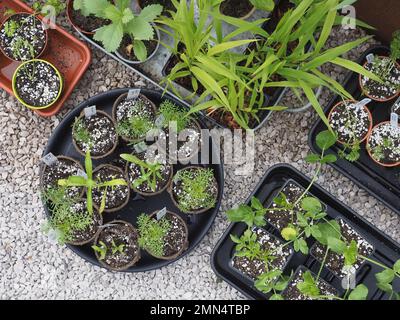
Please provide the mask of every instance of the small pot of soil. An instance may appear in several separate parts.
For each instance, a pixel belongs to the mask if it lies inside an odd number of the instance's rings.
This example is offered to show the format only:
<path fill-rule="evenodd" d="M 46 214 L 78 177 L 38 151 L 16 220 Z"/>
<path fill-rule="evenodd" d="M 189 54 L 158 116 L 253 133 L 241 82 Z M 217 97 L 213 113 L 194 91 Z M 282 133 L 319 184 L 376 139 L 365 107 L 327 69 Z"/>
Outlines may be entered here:
<path fill-rule="evenodd" d="M 310 253 L 315 259 L 321 263 L 323 262 L 326 254 L 324 267 L 333 273 L 336 277 L 342 278 L 346 276 L 343 270 L 343 268 L 345 265 L 344 257 L 336 253 L 331 250 L 329 250 L 327 255 L 326 255 L 327 247 L 317 241 L 310 249 Z M 359 256 L 360 255 L 365 257 L 369 257 L 374 251 L 374 247 L 366 240 L 349 224 L 339 217 L 336 221 L 337 221 L 341 229 L 342 239 L 345 243 L 350 244 L 353 240 L 357 243 Z M 358 257 L 357 260 L 353 266 L 356 270 L 360 269 L 360 268 L 364 262 L 363 258 Z"/>
<path fill-rule="evenodd" d="M 306 213 L 301 207 L 301 202 L 295 205 L 294 210 L 292 211 L 283 208 L 278 211 L 279 206 L 274 201 L 268 208 L 264 219 L 280 232 L 291 224 L 298 225 L 293 217 L 296 217 L 297 212 Z M 304 193 L 305 189 L 296 182 L 290 178 L 285 184 L 279 192 L 276 198 L 278 198 L 283 194 L 289 204 L 295 204 L 302 195 Z M 322 203 L 324 212 L 326 209 L 326 205 Z M 306 196 L 313 197 L 309 192 Z"/>
<path fill-rule="evenodd" d="M 388 57 L 382 56 L 375 56 L 373 62 L 367 62 L 364 64 L 364 68 L 380 77 L 384 83 L 379 83 L 364 76 L 360 75 L 359 78 L 360 87 L 364 94 L 373 100 L 381 102 L 385 102 L 393 99 L 399 95 L 400 91 L 400 65 L 395 61 Z"/>
<path fill-rule="evenodd" d="M 399 100 L 392 106 L 391 111 L 391 113 L 395 113 L 396 114 L 400 117 L 400 100 Z"/>
<path fill-rule="evenodd" d="M 187 225 L 181 217 L 173 212 L 167 211 L 165 215 L 158 220 L 157 217 L 158 212 L 154 212 L 149 216 L 144 214 L 140 216 L 138 221 L 139 241 L 140 247 L 144 249 L 152 256 L 158 259 L 167 260 L 174 260 L 180 256 L 189 246 Z"/>
<path fill-rule="evenodd" d="M 99 159 L 104 158 L 112 154 L 118 145 L 118 136 L 116 130 L 116 126 L 112 118 L 106 113 L 102 111 L 97 111 L 96 115 L 86 118 L 84 112 L 75 120 L 72 130 L 72 139 L 74 146 L 83 157 L 89 149 L 90 150 L 92 159 Z"/>
<path fill-rule="evenodd" d="M 159 154 L 150 156 L 147 152 L 145 152 L 132 155 L 140 160 L 135 162 L 127 161 L 125 169 L 126 176 L 132 189 L 137 193 L 144 196 L 154 196 L 160 194 L 166 190 L 170 184 L 173 176 L 173 167 L 164 156 Z M 140 162 L 144 162 L 142 166 Z"/>
<path fill-rule="evenodd" d="M 255 11 L 256 9 L 253 5 L 249 0 L 225 0 L 221 3 L 220 8 L 220 10 L 223 15 L 229 16 L 242 19 L 246 19 L 250 17 Z"/>
<path fill-rule="evenodd" d="M 82 14 L 81 10 L 74 10 L 74 0 L 68 0 L 67 7 L 67 11 L 66 9 L 68 19 L 71 25 L 76 29 L 82 33 L 89 35 L 94 35 L 95 31 L 101 27 L 105 25 L 109 24 L 110 20 L 99 18 L 93 15 L 86 16 Z"/>
<path fill-rule="evenodd" d="M 105 206 L 104 212 L 108 213 L 115 212 L 120 210 L 128 204 L 130 197 L 130 189 L 128 185 L 120 185 L 112 187 L 107 187 L 106 195 Z M 126 180 L 123 170 L 115 166 L 105 164 L 97 167 L 93 172 L 93 180 L 103 182 L 110 181 L 116 179 L 122 179 Z M 93 200 L 94 206 L 98 209 L 100 208 L 102 199 L 104 192 L 104 188 L 100 189 L 94 188 L 93 191 Z"/>
<path fill-rule="evenodd" d="M 245 256 L 234 256 L 231 263 L 233 268 L 254 282 L 258 277 L 267 272 L 269 268 L 284 270 L 293 254 L 293 249 L 289 246 L 282 246 L 283 242 L 263 229 L 259 228 L 255 228 L 253 231 L 257 237 L 257 243 L 259 243 L 262 251 L 271 252 L 275 251 L 274 258 L 270 260 L 270 266 L 267 266 L 265 262 L 257 258 L 251 259 Z M 275 250 L 281 247 L 283 248 L 280 250 Z"/>
<path fill-rule="evenodd" d="M 182 212 L 189 214 L 198 214 L 206 212 L 215 206 L 218 196 L 218 184 L 213 171 L 211 168 L 207 168 L 192 166 L 190 166 L 178 171 L 174 177 L 172 182 L 169 188 L 169 192 L 174 203 Z"/>
<path fill-rule="evenodd" d="M 126 63 L 131 64 L 141 64 L 146 62 L 153 58 L 157 52 L 159 48 L 160 44 L 159 40 L 160 36 L 158 29 L 155 29 L 156 39 L 142 41 L 146 48 L 147 56 L 146 60 L 141 60 L 135 55 L 134 46 L 134 42 L 129 35 L 124 35 L 121 44 L 119 48 L 115 53 L 117 57 Z"/>
<path fill-rule="evenodd" d="M 15 61 L 26 61 L 40 57 L 46 49 L 48 38 L 48 34 L 41 20 L 34 15 L 27 13 L 18 13 L 10 16 L 3 22 L 0 28 L 0 48 L 3 54 L 8 58 Z"/>
<path fill-rule="evenodd" d="M 78 175 L 79 170 L 85 171 L 79 162 L 69 157 L 63 156 L 57 156 L 58 161 L 51 166 L 45 164 L 41 166 L 40 181 L 40 189 L 43 191 L 50 189 L 59 188 L 58 181 L 62 179 L 67 179 L 71 176 Z M 73 199 L 82 197 L 85 191 L 83 187 L 71 187 L 66 190 L 66 194 L 68 197 Z"/>
<path fill-rule="evenodd" d="M 338 142 L 345 145 L 352 145 L 361 143 L 366 140 L 369 134 L 372 129 L 373 123 L 372 115 L 367 106 L 363 106 L 357 105 L 357 101 L 348 100 L 340 102 L 333 107 L 330 112 L 328 118 L 331 127 L 338 137 Z"/>
<path fill-rule="evenodd" d="M 37 110 L 49 108 L 51 106 L 60 98 L 63 88 L 63 79 L 59 71 L 54 65 L 44 60 L 34 59 L 23 63 L 18 67 L 14 73 L 12 81 L 12 86 L 14 94 L 20 103 L 29 108 Z"/>
<path fill-rule="evenodd" d="M 171 0 L 137 0 L 137 2 L 141 10 L 147 6 L 155 4 L 159 4 L 163 6 L 163 10 L 162 15 L 166 16 L 167 14 L 168 16 L 170 11 L 176 12 L 176 9 Z"/>
<path fill-rule="evenodd" d="M 309 270 L 303 266 L 300 266 L 292 277 L 286 289 L 281 293 L 285 300 L 316 300 L 312 297 L 304 294 L 300 291 L 298 287 L 299 283 L 304 283 L 304 275 L 308 272 L 315 280 L 318 277 Z M 319 295 L 324 297 L 323 300 L 330 300 L 329 297 L 335 297 L 339 294 L 336 288 L 331 285 L 321 278 L 320 277 L 316 283 L 319 290 Z"/>
<path fill-rule="evenodd" d="M 93 215 L 90 217 L 91 223 L 83 228 L 79 228 L 71 234 L 71 239 L 65 242 L 74 245 L 78 245 L 76 246 L 84 245 L 93 241 L 97 235 L 100 229 L 99 228 L 103 223 L 103 219 L 101 214 L 97 210 L 93 210 Z M 87 211 L 87 205 L 86 200 L 82 200 L 75 203 L 71 208 L 72 212 L 78 215 L 84 215 L 91 216 Z"/>
<path fill-rule="evenodd" d="M 116 129 L 118 134 L 124 141 L 132 143 L 137 143 L 142 141 L 146 138 L 146 134 L 156 126 L 154 124 L 156 116 L 156 107 L 154 103 L 144 95 L 141 93 L 137 99 L 127 100 L 128 92 L 118 97 L 113 106 L 112 116 L 116 124 Z"/>
<path fill-rule="evenodd" d="M 95 245 L 92 247 L 99 262 L 104 267 L 113 271 L 123 271 L 135 265 L 139 261 L 141 256 L 138 241 L 138 232 L 130 223 L 123 221 L 116 220 L 101 227 L 101 230 L 98 234 L 95 240 Z"/>
<path fill-rule="evenodd" d="M 394 128 L 390 122 L 384 122 L 375 126 L 372 130 L 368 138 L 367 143 L 367 149 L 368 153 L 372 160 L 381 166 L 388 167 L 394 167 L 400 165 L 400 127 Z"/>

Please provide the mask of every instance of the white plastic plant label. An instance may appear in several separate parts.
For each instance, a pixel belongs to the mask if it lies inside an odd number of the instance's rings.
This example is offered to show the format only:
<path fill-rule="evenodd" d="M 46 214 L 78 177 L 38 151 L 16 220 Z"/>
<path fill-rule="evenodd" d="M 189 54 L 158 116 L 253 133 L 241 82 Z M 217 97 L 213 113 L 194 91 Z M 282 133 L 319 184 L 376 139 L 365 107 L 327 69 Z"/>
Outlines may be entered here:
<path fill-rule="evenodd" d="M 164 114 L 163 116 L 162 114 L 156 118 L 155 123 L 156 127 L 158 128 L 162 128 L 165 120 Z"/>
<path fill-rule="evenodd" d="M 89 118 L 96 115 L 97 114 L 97 110 L 96 106 L 91 106 L 84 109 L 85 118 Z"/>
<path fill-rule="evenodd" d="M 48 166 L 52 166 L 58 162 L 57 156 L 56 158 L 52 153 L 49 153 L 46 155 L 41 159 L 43 163 L 44 163 Z"/>
<path fill-rule="evenodd" d="M 134 144 L 134 148 L 136 152 L 137 153 L 141 153 L 145 152 L 148 148 L 147 144 L 144 141 L 139 143 L 135 145 Z"/>
<path fill-rule="evenodd" d="M 156 217 L 158 221 L 162 219 L 166 214 L 167 212 L 167 208 L 165 207 L 158 212 L 157 213 Z"/>
<path fill-rule="evenodd" d="M 371 54 L 368 54 L 366 57 L 368 63 L 372 63 L 374 60 L 374 56 L 371 52 Z"/>
<path fill-rule="evenodd" d="M 399 117 L 397 113 L 391 113 L 391 125 L 392 127 L 397 129 L 399 125 L 398 126 L 399 121 Z"/>
<path fill-rule="evenodd" d="M 84 170 L 78 169 L 77 173 L 77 177 L 78 176 L 82 177 L 86 179 L 88 178 L 86 172 L 82 171 Z"/>
<path fill-rule="evenodd" d="M 127 100 L 136 100 L 139 96 L 141 92 L 141 90 L 139 89 L 132 89 L 130 90 L 129 91 L 127 96 Z"/>
<path fill-rule="evenodd" d="M 362 100 L 357 103 L 356 105 L 360 107 L 363 107 L 369 104 L 372 100 L 368 98 L 366 98 Z"/>
<path fill-rule="evenodd" d="M 356 269 L 352 266 L 344 266 L 342 270 L 342 271 L 345 275 L 342 280 L 341 283 L 342 287 L 346 290 L 353 289 L 356 287 Z"/>

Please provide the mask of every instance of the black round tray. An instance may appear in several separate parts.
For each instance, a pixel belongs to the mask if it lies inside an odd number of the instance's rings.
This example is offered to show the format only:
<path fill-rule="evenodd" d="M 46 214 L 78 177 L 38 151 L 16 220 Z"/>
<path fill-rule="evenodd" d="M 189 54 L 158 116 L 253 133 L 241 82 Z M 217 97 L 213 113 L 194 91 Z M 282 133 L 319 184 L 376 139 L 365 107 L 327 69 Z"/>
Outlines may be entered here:
<path fill-rule="evenodd" d="M 213 168 L 219 187 L 219 192 L 216 207 L 204 213 L 196 215 L 190 215 L 182 213 L 173 203 L 167 191 L 165 191 L 159 195 L 151 197 L 143 197 L 131 191 L 131 198 L 127 206 L 115 213 L 103 213 L 104 224 L 114 220 L 124 220 L 130 222 L 135 226 L 138 215 L 145 213 L 149 214 L 165 207 L 169 210 L 178 214 L 187 222 L 189 233 L 189 248 L 180 256 L 176 259 L 171 261 L 160 260 L 152 257 L 142 250 L 142 259 L 134 266 L 124 272 L 142 272 L 157 269 L 167 265 L 181 258 L 189 253 L 198 245 L 208 232 L 214 221 L 219 209 L 222 200 L 224 181 L 223 164 L 210 164 L 209 167 Z M 45 155 L 51 152 L 56 156 L 63 155 L 79 160 L 83 166 L 85 158 L 79 154 L 75 149 L 72 143 L 72 125 L 74 120 L 85 107 L 96 105 L 98 110 L 102 110 L 111 115 L 112 107 L 115 100 L 122 94 L 128 92 L 131 88 L 117 89 L 97 95 L 84 102 L 69 113 L 66 116 L 55 130 L 50 138 L 43 155 Z M 120 153 L 130 153 L 134 150 L 120 139 L 118 147 L 112 155 L 104 159 L 97 160 L 93 160 L 93 168 L 104 163 L 109 163 L 124 168 L 123 163 L 119 159 Z M 66 245 L 73 251 L 88 262 L 101 267 L 90 244 L 82 246 Z M 185 106 L 171 96 L 148 90 L 142 89 L 140 92 L 146 96 L 158 105 L 165 99 L 169 99 L 179 106 L 186 108 Z M 211 158 L 213 153 L 217 150 L 211 138 L 210 139 L 210 159 L 209 163 L 213 163 Z M 186 166 L 179 164 L 174 166 L 174 172 Z M 204 122 L 199 118 L 198 120 L 202 128 L 206 128 Z M 49 217 L 49 212 L 47 207 L 44 203 L 45 212 Z"/>

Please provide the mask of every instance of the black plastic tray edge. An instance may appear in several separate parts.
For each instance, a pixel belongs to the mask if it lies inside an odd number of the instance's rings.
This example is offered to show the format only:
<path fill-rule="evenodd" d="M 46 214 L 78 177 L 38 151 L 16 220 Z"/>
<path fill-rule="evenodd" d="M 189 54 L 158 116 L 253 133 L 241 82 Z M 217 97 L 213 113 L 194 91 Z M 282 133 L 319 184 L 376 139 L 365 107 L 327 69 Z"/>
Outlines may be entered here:
<path fill-rule="evenodd" d="M 256 299 L 250 295 L 237 285 L 224 277 L 218 272 L 217 267 L 215 263 L 215 258 L 216 252 L 220 246 L 223 241 L 228 237 L 230 233 L 233 228 L 237 223 L 231 223 L 223 234 L 218 241 L 213 250 L 210 257 L 211 267 L 215 274 L 248 298 L 252 300 Z M 339 200 L 329 192 L 316 183 L 313 188 L 318 188 L 320 192 L 324 193 L 329 197 L 333 199 L 346 210 L 350 212 L 374 231 L 385 237 L 387 241 L 391 243 L 391 245 L 400 248 L 400 244 L 391 237 L 383 232 L 364 218 L 358 214 L 352 209 L 348 206 Z M 290 165 L 285 163 L 280 163 L 274 165 L 268 169 L 249 197 L 248 197 L 244 203 L 249 203 L 252 197 L 256 194 L 259 189 L 263 184 L 267 176 L 272 172 L 278 168 L 282 167 L 292 171 L 308 181 L 312 180 L 297 169 Z"/>
<path fill-rule="evenodd" d="M 400 216 L 400 209 L 396 208 L 391 204 L 373 191 L 367 186 L 360 182 L 351 174 L 345 170 L 335 163 L 328 164 L 333 167 L 337 171 L 345 176 L 354 183 L 361 188 L 367 191 L 371 195 L 376 198 L 393 211 Z M 313 136 L 315 131 L 320 123 L 319 118 L 313 125 L 309 132 L 308 139 L 308 144 L 311 150 L 316 153 L 321 152 L 315 148 L 313 142 Z M 329 102 L 327 106 L 324 110 L 325 114 L 326 114 L 338 97 L 336 94 Z M 344 81 L 344 86 L 349 82 L 352 76 L 353 72 L 349 71 Z M 380 45 L 369 48 L 366 52 L 376 48 L 386 48 L 388 47 L 383 45 Z"/>
<path fill-rule="evenodd" d="M 138 273 L 151 271 L 160 269 L 174 263 L 193 252 L 200 244 L 209 233 L 211 229 L 220 210 L 221 204 L 223 198 L 224 190 L 224 185 L 225 175 L 224 171 L 223 158 L 218 155 L 218 158 L 220 162 L 220 166 L 222 183 L 220 187 L 221 193 L 219 197 L 218 209 L 216 211 L 208 229 L 206 231 L 203 237 L 194 245 L 192 249 L 188 249 L 181 255 L 177 259 L 169 261 L 165 261 L 163 266 L 160 268 L 151 268 L 145 271 L 131 270 L 124 270 L 117 273 Z M 86 105 L 90 105 L 90 102 L 95 99 L 99 96 L 109 93 L 123 93 L 130 89 L 136 89 L 136 88 L 117 88 L 101 93 L 97 94 L 82 102 L 67 113 L 57 127 L 52 131 L 51 136 L 52 136 L 59 130 L 61 130 L 61 126 L 62 122 L 67 121 L 76 110 L 81 108 Z M 94 267 L 98 267 L 102 269 L 106 269 L 102 266 L 96 265 L 86 259 L 80 252 L 77 247 L 66 243 L 66 247 L 69 249 L 82 259 L 86 263 L 90 264 Z M 47 154 L 52 139 L 50 138 L 47 143 L 42 155 L 43 156 Z M 172 100 L 176 99 L 172 96 L 168 94 L 163 96 L 168 98 Z M 43 209 L 45 210 L 46 217 L 48 217 L 48 212 L 47 207 L 43 205 Z M 143 90 L 158 92 L 154 90 L 145 89 Z M 212 144 L 213 148 L 215 147 L 213 139 Z M 137 88 L 140 89 L 144 88 Z"/>

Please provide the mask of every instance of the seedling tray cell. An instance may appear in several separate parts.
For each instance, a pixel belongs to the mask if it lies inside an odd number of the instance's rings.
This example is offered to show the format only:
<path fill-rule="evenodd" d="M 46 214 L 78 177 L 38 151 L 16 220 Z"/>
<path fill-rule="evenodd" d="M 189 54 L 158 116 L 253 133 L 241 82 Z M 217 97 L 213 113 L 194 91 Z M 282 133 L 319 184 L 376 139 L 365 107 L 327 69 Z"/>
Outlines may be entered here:
<path fill-rule="evenodd" d="M 366 143 L 361 143 L 361 155 L 358 161 L 353 163 L 339 157 L 338 161 L 331 164 L 334 168 L 346 176 L 362 188 L 366 189 L 372 195 L 376 197 L 395 212 L 400 214 L 400 167 L 387 168 L 379 165 L 370 158 L 366 149 Z M 391 108 L 396 101 L 396 99 L 386 102 L 381 102 L 371 101 L 367 107 L 371 111 L 374 126 L 385 121 L 390 121 Z M 348 77 L 344 85 L 347 91 L 353 95 L 354 99 L 360 101 L 365 98 L 359 86 L 359 75 L 351 73 Z M 311 130 L 309 137 L 309 145 L 314 152 L 321 152 L 316 145 L 316 135 L 327 128 L 322 121 L 318 120 Z M 388 47 L 379 46 L 368 50 L 358 62 L 363 65 L 366 61 L 366 56 L 371 53 L 378 55 L 388 55 L 390 52 Z M 325 110 L 325 114 L 329 114 L 330 110 L 342 99 L 336 95 Z M 337 144 L 327 152 L 338 155 L 341 146 Z"/>
<path fill-rule="evenodd" d="M 141 251 L 142 257 L 140 261 L 133 267 L 127 270 L 127 272 L 142 272 L 160 268 L 169 264 L 179 259 L 192 251 L 201 241 L 205 236 L 210 228 L 218 212 L 222 200 L 224 180 L 222 164 L 209 165 L 214 171 L 219 187 L 219 192 L 217 202 L 215 207 L 202 214 L 192 215 L 185 214 L 179 211 L 173 203 L 169 194 L 166 190 L 157 196 L 145 197 L 138 195 L 131 190 L 131 197 L 128 205 L 121 210 L 115 213 L 103 213 L 104 224 L 116 220 L 123 220 L 136 225 L 137 217 L 142 213 L 150 214 L 166 207 L 168 210 L 178 214 L 185 220 L 188 225 L 189 237 L 189 248 L 180 256 L 176 260 L 169 261 L 156 259 L 147 254 L 144 250 Z M 50 138 L 47 146 L 44 155 L 50 152 L 56 155 L 65 155 L 80 161 L 83 166 L 84 158 L 77 152 L 72 143 L 72 130 L 71 125 L 85 107 L 96 105 L 98 110 L 102 110 L 111 115 L 113 103 L 120 95 L 129 91 L 131 89 L 116 89 L 93 97 L 81 104 L 68 114 L 56 129 Z M 133 149 L 121 141 L 113 154 L 104 159 L 98 160 L 93 160 L 93 169 L 102 164 L 112 164 L 120 167 L 124 170 L 124 165 L 120 160 L 119 155 L 122 153 L 132 153 Z M 91 247 L 91 243 L 83 246 L 79 246 L 67 245 L 70 249 L 87 261 L 95 265 L 100 266 Z M 185 107 L 169 95 L 162 97 L 160 93 L 153 91 L 141 89 L 141 93 L 158 105 L 165 99 L 169 99 L 182 107 Z M 214 152 L 216 152 L 216 147 L 210 139 L 210 164 Z M 174 165 L 174 172 L 184 167 L 183 165 Z M 205 127 L 204 123 L 199 119 L 200 126 Z M 45 205 L 46 215 L 50 215 L 48 209 Z"/>
<path fill-rule="evenodd" d="M 91 59 L 91 53 L 88 47 L 83 43 L 58 26 L 54 29 L 48 29 L 48 45 L 43 54 L 39 58 L 49 61 L 61 72 L 64 82 L 64 86 L 63 91 L 59 99 L 54 105 L 49 108 L 40 110 L 33 110 L 39 115 L 45 117 L 49 117 L 54 115 L 59 112 L 77 84 L 89 66 Z M 15 70 L 20 64 L 20 62 L 11 61 L 2 54 L 0 54 L 0 87 L 13 95 L 12 84 L 12 78 Z M 17 0 L 0 0 L 0 16 L 2 17 L 6 9 L 12 9 L 18 12 L 33 12 L 31 8 L 21 1 Z"/>
<path fill-rule="evenodd" d="M 351 209 L 336 199 L 329 193 L 316 184 L 311 187 L 310 192 L 327 206 L 327 212 L 330 219 L 342 218 L 347 222 L 370 243 L 374 246 L 375 250 L 370 257 L 390 267 L 400 258 L 400 245 L 358 215 Z M 247 227 L 244 223 L 233 223 L 228 228 L 217 244 L 212 253 L 211 262 L 214 272 L 222 279 L 249 298 L 260 300 L 269 297 L 256 289 L 251 281 L 232 268 L 231 263 L 235 249 L 235 245 L 230 238 L 230 234 L 240 236 Z M 259 184 L 246 202 L 249 203 L 253 196 L 257 197 L 266 207 L 286 183 L 291 179 L 304 188 L 309 185 L 310 179 L 294 168 L 286 164 L 279 164 L 270 168 L 266 173 Z M 378 300 L 388 299 L 388 295 L 379 290 L 375 283 L 375 274 L 383 270 L 366 261 L 357 273 L 357 283 L 364 283 L 369 289 L 368 299 Z M 288 276 L 300 266 L 304 266 L 317 275 L 320 265 L 310 254 L 306 256 L 300 253 L 295 253 L 289 261 L 284 273 Z M 324 268 L 321 275 L 322 279 L 337 289 L 340 295 L 344 293 L 340 279 Z M 279 233 L 271 226 L 267 224 L 264 228 L 279 238 Z M 393 283 L 395 292 L 400 290 L 400 280 Z"/>

